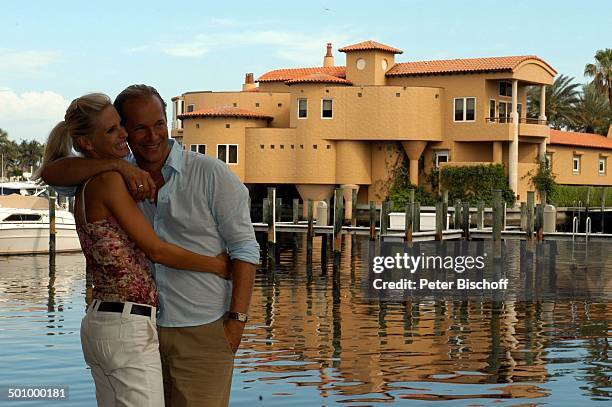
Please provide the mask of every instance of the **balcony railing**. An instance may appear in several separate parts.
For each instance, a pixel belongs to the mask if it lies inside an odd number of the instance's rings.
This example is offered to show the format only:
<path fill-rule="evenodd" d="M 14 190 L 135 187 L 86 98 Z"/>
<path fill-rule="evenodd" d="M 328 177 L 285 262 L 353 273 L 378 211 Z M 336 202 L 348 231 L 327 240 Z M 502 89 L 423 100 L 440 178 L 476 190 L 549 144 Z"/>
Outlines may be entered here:
<path fill-rule="evenodd" d="M 485 120 L 488 123 L 512 123 L 513 121 L 511 117 L 486 117 Z M 520 118 L 518 123 L 531 124 L 548 125 L 548 121 L 546 120 L 542 120 L 535 118 Z"/>

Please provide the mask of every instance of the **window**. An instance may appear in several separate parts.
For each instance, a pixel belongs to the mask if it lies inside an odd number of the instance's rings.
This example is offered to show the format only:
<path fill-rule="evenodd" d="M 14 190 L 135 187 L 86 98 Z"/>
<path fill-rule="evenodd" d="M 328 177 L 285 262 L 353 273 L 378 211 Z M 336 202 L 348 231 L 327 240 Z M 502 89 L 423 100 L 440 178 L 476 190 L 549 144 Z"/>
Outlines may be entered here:
<path fill-rule="evenodd" d="M 573 158 L 573 172 L 576 173 L 580 173 L 581 157 L 578 155 L 574 155 Z"/>
<path fill-rule="evenodd" d="M 308 106 L 307 99 L 303 99 L 302 98 L 298 99 L 298 117 L 299 119 L 303 119 L 307 118 L 308 112 Z"/>
<path fill-rule="evenodd" d="M 196 123 L 195 127 L 198 129 L 199 129 L 199 123 Z"/>
<path fill-rule="evenodd" d="M 322 113 L 321 117 L 324 118 L 333 118 L 333 100 L 331 99 L 323 99 L 322 102 Z"/>
<path fill-rule="evenodd" d="M 194 104 L 190 104 L 188 105 L 187 106 L 187 112 L 193 112 L 195 110 L 195 106 Z"/>
<path fill-rule="evenodd" d="M 496 117 L 496 101 L 494 100 L 490 100 L 489 109 L 489 121 L 492 122 L 496 120 L 494 120 Z"/>
<path fill-rule="evenodd" d="M 605 175 L 606 171 L 606 158 L 604 157 L 600 157 L 599 160 L 599 174 L 601 175 Z"/>
<path fill-rule="evenodd" d="M 255 103 L 255 107 L 260 107 L 260 103 Z"/>
<path fill-rule="evenodd" d="M 545 156 L 545 162 L 546 166 L 548 169 L 552 169 L 552 162 L 553 158 L 552 153 L 546 153 Z"/>
<path fill-rule="evenodd" d="M 238 144 L 217 144 L 217 157 L 222 161 L 228 164 L 238 164 Z"/>
<path fill-rule="evenodd" d="M 499 95 L 502 96 L 512 97 L 512 83 L 510 82 L 500 82 L 499 85 Z"/>
<path fill-rule="evenodd" d="M 41 221 L 42 219 L 41 215 L 33 214 L 12 214 L 3 220 L 3 221 L 8 222 L 26 222 Z"/>
<path fill-rule="evenodd" d="M 190 147 L 191 151 L 199 153 L 205 155 L 206 153 L 206 144 L 191 144 Z"/>
<path fill-rule="evenodd" d="M 445 163 L 449 161 L 449 152 L 450 151 L 446 150 L 435 151 L 435 162 L 436 168 L 439 168 L 441 163 Z"/>
<path fill-rule="evenodd" d="M 465 121 L 475 121 L 475 103 L 476 99 L 473 97 L 468 97 L 464 98 L 454 98 L 454 122 Z"/>
<path fill-rule="evenodd" d="M 237 107 L 237 103 L 234 102 L 233 105 L 233 107 Z"/>

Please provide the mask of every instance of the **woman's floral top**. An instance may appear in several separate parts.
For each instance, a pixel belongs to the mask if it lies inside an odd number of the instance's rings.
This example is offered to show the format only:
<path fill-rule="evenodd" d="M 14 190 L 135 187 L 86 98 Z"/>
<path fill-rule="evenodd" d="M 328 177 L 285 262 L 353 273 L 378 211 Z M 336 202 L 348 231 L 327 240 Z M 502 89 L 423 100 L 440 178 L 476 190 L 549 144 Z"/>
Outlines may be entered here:
<path fill-rule="evenodd" d="M 114 217 L 104 219 L 80 225 L 77 229 L 83 252 L 86 258 L 87 269 L 91 272 L 93 279 L 93 298 L 105 301 L 124 302 L 131 302 L 156 306 L 158 302 L 156 286 L 151 271 L 151 265 L 144 252 L 135 245 L 118 223 Z"/>

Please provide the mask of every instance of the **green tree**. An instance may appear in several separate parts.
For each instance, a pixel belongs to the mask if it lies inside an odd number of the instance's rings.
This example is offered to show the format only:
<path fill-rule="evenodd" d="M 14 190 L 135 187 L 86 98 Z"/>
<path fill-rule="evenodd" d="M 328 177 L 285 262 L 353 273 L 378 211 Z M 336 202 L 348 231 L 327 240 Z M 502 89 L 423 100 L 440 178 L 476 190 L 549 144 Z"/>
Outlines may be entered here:
<path fill-rule="evenodd" d="M 593 82 L 599 91 L 603 93 L 607 97 L 609 106 L 612 110 L 612 49 L 608 48 L 604 50 L 598 50 L 595 55 L 595 63 L 589 63 L 585 65 L 584 74 L 585 76 L 593 78 Z"/>
<path fill-rule="evenodd" d="M 579 84 L 573 83 L 574 78 L 563 75 L 559 75 L 555 80 L 552 85 L 546 88 L 545 112 L 548 120 L 551 127 L 558 130 L 571 127 L 573 121 L 574 105 L 579 101 L 579 92 L 578 88 Z M 531 87 L 528 91 L 527 97 L 528 107 L 528 113 L 530 117 L 537 117 L 540 107 L 540 92 L 539 87 Z"/>
<path fill-rule="evenodd" d="M 4 168 L 0 169 L 0 173 L 3 173 L 5 177 L 13 175 L 18 168 L 19 158 L 18 149 L 18 145 L 13 141 L 8 139 L 8 133 L 4 130 L 0 128 L 0 152 L 3 156 L 3 160 Z"/>
<path fill-rule="evenodd" d="M 35 140 L 27 141 L 23 140 L 19 146 L 18 151 L 19 165 L 23 172 L 30 172 L 31 167 L 32 168 L 36 169 L 39 165 L 43 155 L 44 151 L 44 146 Z"/>
<path fill-rule="evenodd" d="M 594 83 L 583 85 L 578 102 L 575 104 L 573 122 L 570 128 L 576 131 L 590 133 L 596 133 L 606 135 L 609 127 L 612 122 L 612 110 L 605 95 L 600 92 Z"/>

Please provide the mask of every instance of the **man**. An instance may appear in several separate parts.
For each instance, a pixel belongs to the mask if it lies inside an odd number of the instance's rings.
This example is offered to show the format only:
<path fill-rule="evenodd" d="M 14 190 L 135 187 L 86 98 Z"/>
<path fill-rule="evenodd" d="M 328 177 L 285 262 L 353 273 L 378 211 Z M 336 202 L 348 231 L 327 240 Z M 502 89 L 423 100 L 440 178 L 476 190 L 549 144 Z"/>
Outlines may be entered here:
<path fill-rule="evenodd" d="M 140 207 L 162 239 L 202 254 L 213 256 L 227 250 L 232 260 L 233 282 L 219 279 L 208 273 L 192 273 L 155 264 L 155 274 L 160 302 L 158 329 L 164 379 L 164 389 L 167 406 L 226 406 L 229 401 L 234 354 L 239 346 L 247 316 L 259 252 L 248 210 L 248 190 L 222 161 L 195 153 L 183 151 L 179 144 L 169 139 L 165 112 L 166 104 L 154 88 L 143 85 L 134 85 L 127 88 L 117 96 L 114 104 L 128 133 L 128 142 L 135 161 L 148 175 L 136 171 L 119 162 L 68 158 L 47 165 L 42 174 L 44 180 L 51 185 L 75 185 L 101 172 L 115 170 L 121 172 L 132 192 L 141 197 L 148 195 L 154 199 L 141 202 Z"/>

